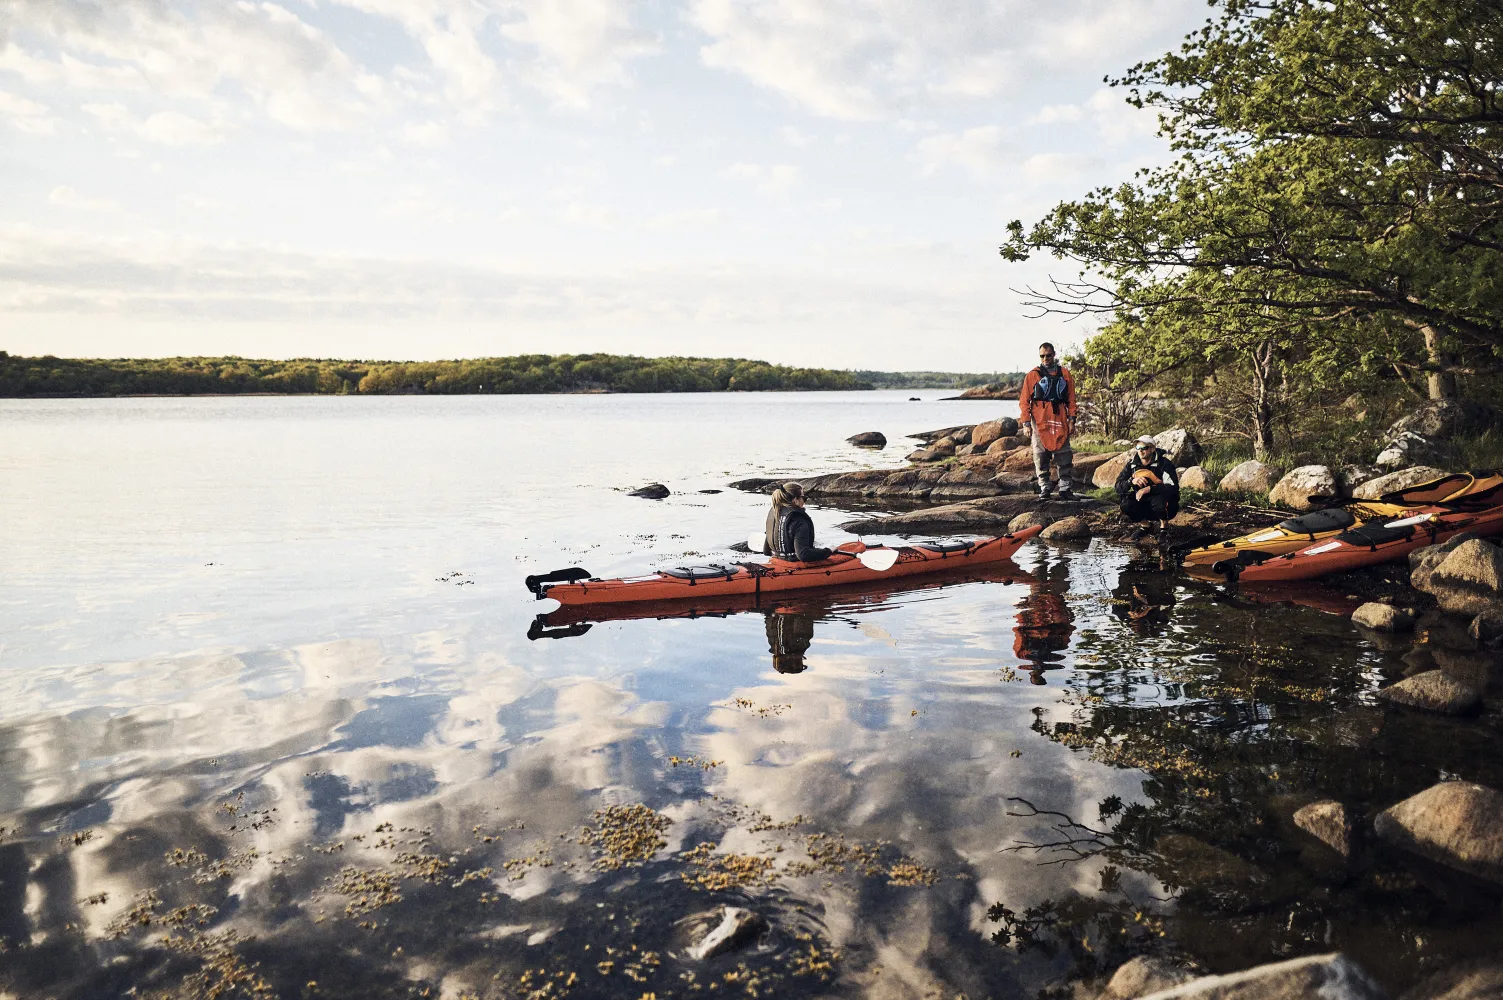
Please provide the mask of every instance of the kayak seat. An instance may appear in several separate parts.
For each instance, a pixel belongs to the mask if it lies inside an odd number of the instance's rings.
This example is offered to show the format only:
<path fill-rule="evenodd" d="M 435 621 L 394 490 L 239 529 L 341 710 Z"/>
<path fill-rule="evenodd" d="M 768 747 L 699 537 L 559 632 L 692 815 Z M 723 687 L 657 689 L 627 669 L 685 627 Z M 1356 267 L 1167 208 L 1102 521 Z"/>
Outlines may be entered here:
<path fill-rule="evenodd" d="M 961 542 L 939 543 L 920 543 L 914 547 L 923 550 L 942 554 L 956 552 L 965 551 L 975 547 L 975 542 Z"/>
<path fill-rule="evenodd" d="M 1362 547 L 1371 547 L 1411 538 L 1414 532 L 1412 525 L 1393 528 L 1376 525 L 1359 527 L 1338 535 L 1337 540 L 1350 545 Z"/>
<path fill-rule="evenodd" d="M 743 571 L 740 567 L 733 565 L 710 564 L 685 567 L 677 567 L 659 570 L 661 574 L 679 579 L 695 580 L 717 578 L 729 578 Z"/>
<path fill-rule="evenodd" d="M 1356 517 L 1343 507 L 1317 511 L 1280 522 L 1278 527 L 1292 533 L 1312 535 L 1352 527 L 1356 522 Z"/>

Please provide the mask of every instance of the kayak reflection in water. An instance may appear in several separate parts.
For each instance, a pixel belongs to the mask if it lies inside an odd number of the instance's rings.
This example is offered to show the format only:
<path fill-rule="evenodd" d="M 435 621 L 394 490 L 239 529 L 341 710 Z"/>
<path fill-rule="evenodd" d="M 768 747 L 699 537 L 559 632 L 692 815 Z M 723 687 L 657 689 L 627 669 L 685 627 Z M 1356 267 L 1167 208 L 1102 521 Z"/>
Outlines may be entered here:
<path fill-rule="evenodd" d="M 778 608 L 767 613 L 765 623 L 766 635 L 775 671 L 785 674 L 800 673 L 806 669 L 805 656 L 811 644 L 814 633 L 814 624 L 819 615 L 815 613 L 797 611 L 785 608 Z"/>
<path fill-rule="evenodd" d="M 1044 670 L 1060 667 L 1065 663 L 1064 651 L 1068 649 L 1073 633 L 1074 616 L 1064 597 L 1068 587 L 1068 566 L 1066 561 L 1060 560 L 1051 565 L 1041 563 L 1029 585 L 1030 593 L 1019 602 L 1014 633 L 1014 652 L 1017 657 L 1030 663 L 1030 682 L 1039 686 L 1046 683 Z"/>
<path fill-rule="evenodd" d="M 772 496 L 772 507 L 766 518 L 766 541 L 763 554 L 787 560 L 814 562 L 829 558 L 831 549 L 814 546 L 815 534 L 813 522 L 805 509 L 805 496 L 801 483 L 787 482 L 776 489 Z"/>

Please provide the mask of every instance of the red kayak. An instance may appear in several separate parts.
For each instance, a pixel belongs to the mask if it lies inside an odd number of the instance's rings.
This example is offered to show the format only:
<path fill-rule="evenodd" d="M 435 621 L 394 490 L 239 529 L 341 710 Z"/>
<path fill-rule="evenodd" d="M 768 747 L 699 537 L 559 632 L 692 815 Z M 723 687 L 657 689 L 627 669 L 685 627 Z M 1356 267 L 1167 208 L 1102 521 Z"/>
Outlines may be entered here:
<path fill-rule="evenodd" d="M 1468 498 L 1460 504 L 1437 507 L 1385 522 L 1369 522 L 1291 553 L 1260 558 L 1260 553 L 1242 553 L 1237 559 L 1215 564 L 1211 569 L 1225 578 L 1249 583 L 1302 580 L 1402 559 L 1411 552 L 1465 532 L 1485 536 L 1503 533 L 1503 498 L 1497 489 Z"/>
<path fill-rule="evenodd" d="M 809 563 L 774 558 L 764 563 L 744 562 L 679 567 L 625 579 L 596 579 L 583 569 L 573 568 L 527 578 L 526 585 L 538 598 L 551 597 L 565 606 L 677 600 L 738 595 L 757 595 L 851 585 L 985 565 L 1009 560 L 1020 547 L 1043 529 L 1035 526 L 1013 533 L 974 541 L 894 547 L 868 546 L 860 542 L 844 543 L 827 559 Z"/>

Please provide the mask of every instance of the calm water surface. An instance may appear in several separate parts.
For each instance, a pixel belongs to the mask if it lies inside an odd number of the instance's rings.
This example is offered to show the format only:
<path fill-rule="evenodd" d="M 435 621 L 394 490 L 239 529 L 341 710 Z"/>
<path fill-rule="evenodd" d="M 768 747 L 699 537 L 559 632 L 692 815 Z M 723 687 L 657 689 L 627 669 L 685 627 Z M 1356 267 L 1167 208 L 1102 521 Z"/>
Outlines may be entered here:
<path fill-rule="evenodd" d="M 1014 405 L 908 400 L 906 393 L 667 396 L 155 399 L 0 402 L 0 996 L 612 997 L 727 996 L 1026 997 L 1149 950 L 1188 956 L 1211 970 L 1342 947 L 1396 989 L 1457 956 L 1493 953 L 1503 928 L 1496 899 L 1474 885 L 1369 846 L 1348 864 L 1291 830 L 1287 813 L 1318 794 L 1370 813 L 1449 775 L 1503 785 L 1499 718 L 1453 720 L 1397 714 L 1372 698 L 1379 685 L 1434 664 L 1493 684 L 1497 665 L 1442 626 L 1385 646 L 1316 608 L 1224 599 L 1101 542 L 1061 550 L 1034 544 L 986 578 L 938 578 L 903 592 L 870 587 L 721 616 L 609 621 L 535 640 L 524 575 L 577 564 L 605 576 L 715 556 L 761 524 L 762 499 L 722 489 L 737 477 L 902 464 L 903 433 L 997 416 Z M 701 963 L 686 953 L 699 921 L 722 902 L 753 907 L 769 925 L 753 945 Z M 883 430 L 895 444 L 874 454 L 841 443 L 858 430 Z M 661 503 L 625 495 L 652 480 L 675 491 Z M 844 514 L 814 511 L 824 541 Z"/>

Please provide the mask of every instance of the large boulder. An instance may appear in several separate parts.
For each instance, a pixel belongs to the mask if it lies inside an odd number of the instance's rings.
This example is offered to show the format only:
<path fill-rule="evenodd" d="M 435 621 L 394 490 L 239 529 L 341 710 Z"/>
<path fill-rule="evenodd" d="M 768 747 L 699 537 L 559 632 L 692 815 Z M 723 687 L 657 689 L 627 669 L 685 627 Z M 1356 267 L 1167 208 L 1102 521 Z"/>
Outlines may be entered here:
<path fill-rule="evenodd" d="M 1034 465 L 1032 453 L 1032 449 L 1028 447 L 1018 447 L 1007 453 L 999 465 L 999 470 L 1003 472 L 1030 472 L 1034 470 Z"/>
<path fill-rule="evenodd" d="M 1153 436 L 1155 443 L 1175 466 L 1187 466 L 1195 464 L 1204 458 L 1205 451 L 1193 434 L 1185 428 L 1175 427 Z"/>
<path fill-rule="evenodd" d="M 1293 469 L 1279 480 L 1269 492 L 1270 502 L 1284 505 L 1299 511 L 1315 510 L 1323 504 L 1310 502 L 1311 497 L 1331 497 L 1338 493 L 1337 479 L 1331 469 L 1323 465 L 1309 465 Z"/>
<path fill-rule="evenodd" d="M 1459 544 L 1430 570 L 1423 580 L 1424 590 L 1434 595 L 1443 610 L 1455 613 L 1477 614 L 1503 611 L 1503 549 L 1483 539 L 1475 538 Z"/>
<path fill-rule="evenodd" d="M 1076 482 L 1083 483 L 1093 481 L 1095 471 L 1103 465 L 1119 457 L 1114 453 L 1084 455 L 1076 454 L 1073 461 L 1073 477 Z"/>
<path fill-rule="evenodd" d="M 1377 631 L 1391 632 L 1408 631 L 1414 627 L 1414 616 L 1386 603 L 1368 602 L 1358 607 L 1351 616 L 1354 623 Z"/>
<path fill-rule="evenodd" d="M 1416 466 L 1375 478 L 1362 483 L 1352 490 L 1352 498 L 1362 500 L 1376 500 L 1386 493 L 1396 490 L 1403 489 L 1443 477 L 1447 474 L 1443 469 L 1429 466 Z"/>
<path fill-rule="evenodd" d="M 1383 475 L 1384 471 L 1374 466 L 1355 464 L 1342 465 L 1339 476 L 1341 496 L 1350 497 L 1358 487 Z"/>
<path fill-rule="evenodd" d="M 859 447 L 880 449 L 885 447 L 888 439 L 880 432 L 873 431 L 856 434 L 846 439 L 849 444 Z"/>
<path fill-rule="evenodd" d="M 1230 974 L 1197 978 L 1176 986 L 1142 996 L 1139 1000 L 1316 1000 L 1383 1000 L 1385 994 L 1357 964 L 1340 953 L 1329 953 L 1262 965 Z"/>
<path fill-rule="evenodd" d="M 953 438 L 946 437 L 939 439 L 927 446 L 911 452 L 907 457 L 908 461 L 918 463 L 933 462 L 954 456 L 957 445 Z"/>
<path fill-rule="evenodd" d="M 999 438 L 1016 435 L 1018 428 L 1018 421 L 1011 417 L 1004 417 L 976 425 L 971 431 L 970 442 L 979 450 L 984 449 Z"/>
<path fill-rule="evenodd" d="M 1461 532 L 1444 542 L 1425 546 L 1410 553 L 1408 559 L 1411 576 L 1410 581 L 1411 587 L 1422 592 L 1429 592 L 1429 580 L 1432 573 L 1452 551 L 1467 541 L 1478 538 L 1477 534 L 1470 532 Z"/>
<path fill-rule="evenodd" d="M 1023 530 L 1030 527 L 1037 526 L 1047 528 L 1051 522 L 1051 518 L 1036 511 L 1027 511 L 1012 518 L 1007 524 L 1007 531 L 1011 533 Z"/>
<path fill-rule="evenodd" d="M 1084 517 L 1073 516 L 1061 519 L 1051 524 L 1042 531 L 1040 536 L 1043 540 L 1052 542 L 1059 541 L 1075 541 L 1087 539 L 1091 536 L 1091 527 Z"/>
<path fill-rule="evenodd" d="M 1407 432 L 1424 437 L 1448 439 L 1461 435 L 1480 433 L 1503 422 L 1503 414 L 1495 407 L 1470 400 L 1444 399 L 1429 402 L 1398 420 L 1388 428 L 1387 437 L 1391 440 Z"/>
<path fill-rule="evenodd" d="M 628 492 L 629 496 L 658 500 L 666 498 L 670 495 L 670 490 L 664 485 L 660 483 L 654 483 Z"/>
<path fill-rule="evenodd" d="M 1374 823 L 1377 834 L 1390 843 L 1445 865 L 1503 885 L 1503 793 L 1475 783 L 1447 780 L 1401 802 L 1379 814 Z"/>
<path fill-rule="evenodd" d="M 1480 695 L 1475 689 L 1457 680 L 1443 670 L 1431 670 L 1416 674 L 1378 692 L 1377 697 L 1397 705 L 1450 715 L 1460 715 L 1476 709 L 1481 703 Z"/>
<path fill-rule="evenodd" d="M 1188 489 L 1200 491 L 1209 491 L 1215 489 L 1215 484 L 1206 470 L 1198 465 L 1191 465 L 1181 474 L 1179 486 L 1183 489 Z"/>
<path fill-rule="evenodd" d="M 1457 454 L 1449 442 L 1441 439 L 1422 436 L 1406 430 L 1388 442 L 1376 457 L 1375 463 L 1379 468 L 1395 470 L 1418 465 L 1430 465 L 1453 464 Z"/>
<path fill-rule="evenodd" d="M 1257 460 L 1248 460 L 1236 466 L 1221 479 L 1218 488 L 1224 492 L 1237 492 L 1263 494 L 1268 493 L 1278 481 L 1281 475 L 1280 470 Z"/>
<path fill-rule="evenodd" d="M 1000 455 L 1028 445 L 1028 441 L 1022 437 L 1015 434 L 1007 435 L 995 439 L 986 447 L 986 453 Z"/>
<path fill-rule="evenodd" d="M 1116 479 L 1126 465 L 1131 459 L 1131 452 L 1128 451 L 1115 456 L 1098 466 L 1092 474 L 1091 482 L 1098 488 L 1109 488 L 1115 485 Z"/>

